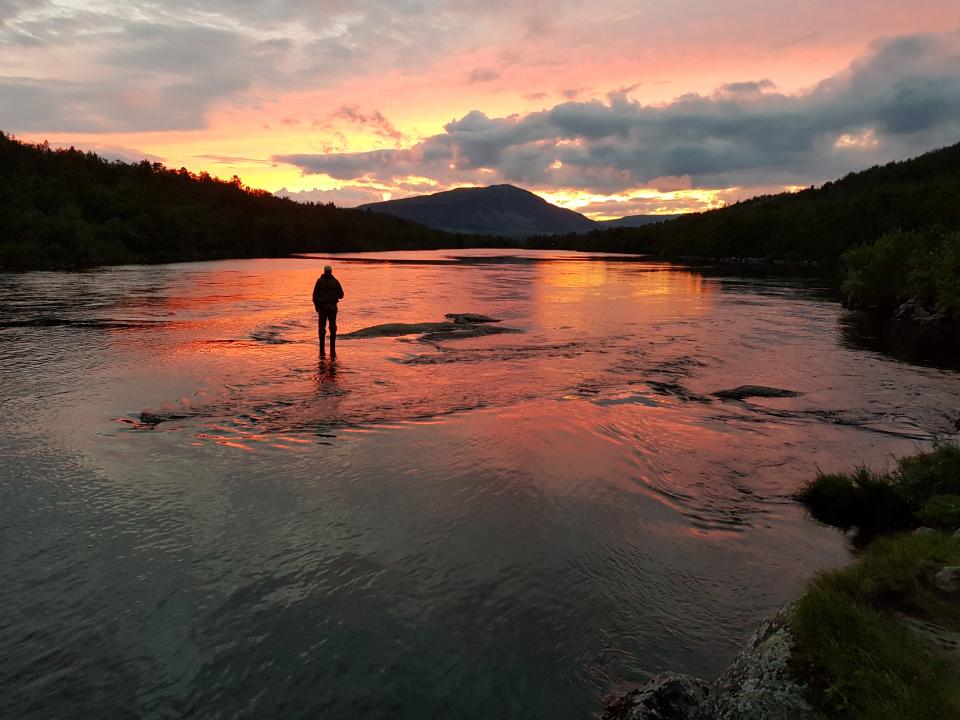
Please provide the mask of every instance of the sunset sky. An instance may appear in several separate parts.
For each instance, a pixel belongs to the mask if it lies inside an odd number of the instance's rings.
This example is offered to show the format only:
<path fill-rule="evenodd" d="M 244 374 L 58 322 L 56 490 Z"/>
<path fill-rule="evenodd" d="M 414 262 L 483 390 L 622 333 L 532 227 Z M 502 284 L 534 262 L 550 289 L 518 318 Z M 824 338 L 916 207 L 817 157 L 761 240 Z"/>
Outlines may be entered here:
<path fill-rule="evenodd" d="M 463 186 L 510 182 L 597 218 L 701 209 L 766 192 L 817 184 L 857 169 L 960 141 L 960 3 L 941 0 L 806 0 L 637 0 L 524 2 L 448 0 L 172 0 L 166 1 L 0 0 L 0 128 L 23 139 L 95 150 L 110 158 L 155 160 L 224 177 L 238 174 L 248 185 L 346 206 Z"/>

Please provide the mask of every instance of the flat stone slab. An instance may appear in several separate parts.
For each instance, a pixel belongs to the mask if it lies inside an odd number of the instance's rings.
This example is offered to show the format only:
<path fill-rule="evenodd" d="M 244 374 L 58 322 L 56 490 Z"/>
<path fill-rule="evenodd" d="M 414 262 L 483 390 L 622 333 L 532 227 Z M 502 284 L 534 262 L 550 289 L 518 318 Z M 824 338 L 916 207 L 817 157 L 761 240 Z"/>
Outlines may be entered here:
<path fill-rule="evenodd" d="M 411 323 L 389 323 L 372 326 L 349 333 L 337 335 L 341 339 L 353 338 L 360 339 L 364 338 L 397 337 L 412 335 L 421 335 L 420 340 L 428 342 L 471 338 L 497 334 L 522 332 L 518 329 L 490 324 L 500 322 L 500 320 L 479 314 L 457 313 L 444 316 L 454 321 Z"/>
<path fill-rule="evenodd" d="M 715 397 L 727 400 L 741 400 L 753 397 L 773 398 L 794 397 L 802 395 L 802 393 L 795 391 L 767 386 L 753 385 L 743 385 L 735 388 L 718 391 L 711 394 Z"/>
<path fill-rule="evenodd" d="M 457 324 L 495 323 L 501 322 L 501 320 L 480 314 L 468 313 L 447 313 L 444 317 L 449 319 L 453 322 Z"/>

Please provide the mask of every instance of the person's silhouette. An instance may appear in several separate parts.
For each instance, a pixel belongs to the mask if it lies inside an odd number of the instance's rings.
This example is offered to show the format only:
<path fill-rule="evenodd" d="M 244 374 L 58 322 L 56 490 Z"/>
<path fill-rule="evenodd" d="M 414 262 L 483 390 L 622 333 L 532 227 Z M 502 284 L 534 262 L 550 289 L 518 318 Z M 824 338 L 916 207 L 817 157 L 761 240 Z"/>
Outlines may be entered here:
<path fill-rule="evenodd" d="M 325 353 L 325 339 L 326 325 L 329 325 L 330 337 L 330 355 L 336 355 L 336 342 L 338 302 L 345 296 L 340 282 L 333 276 L 331 266 L 327 265 L 324 269 L 324 273 L 317 280 L 314 287 L 312 298 L 318 317 L 319 348 L 321 353 Z"/>

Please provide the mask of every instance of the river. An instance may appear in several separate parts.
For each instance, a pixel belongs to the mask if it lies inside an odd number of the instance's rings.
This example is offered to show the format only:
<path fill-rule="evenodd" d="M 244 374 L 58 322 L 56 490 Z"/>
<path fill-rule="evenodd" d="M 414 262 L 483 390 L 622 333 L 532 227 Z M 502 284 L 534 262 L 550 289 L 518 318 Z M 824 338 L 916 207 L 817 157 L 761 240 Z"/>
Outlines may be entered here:
<path fill-rule="evenodd" d="M 484 313 L 517 332 L 434 342 L 408 337 L 340 338 L 336 360 L 318 356 L 310 290 L 326 259 L 302 258 L 107 268 L 83 273 L 0 274 L 0 528 L 0 704 L 5 718 L 588 718 L 608 694 L 666 669 L 714 677 L 726 666 L 761 617 L 793 597 L 812 573 L 847 562 L 849 549 L 843 536 L 812 521 L 788 496 L 816 472 L 887 463 L 953 431 L 960 375 L 899 362 L 855 345 L 843 332 L 843 311 L 809 282 L 716 276 L 642 259 L 569 253 L 482 250 L 346 255 L 331 260 L 346 292 L 339 316 L 340 334 L 381 323 L 439 321 L 446 312 Z M 803 393 L 791 398 L 721 401 L 710 393 L 744 384 L 771 385 Z"/>

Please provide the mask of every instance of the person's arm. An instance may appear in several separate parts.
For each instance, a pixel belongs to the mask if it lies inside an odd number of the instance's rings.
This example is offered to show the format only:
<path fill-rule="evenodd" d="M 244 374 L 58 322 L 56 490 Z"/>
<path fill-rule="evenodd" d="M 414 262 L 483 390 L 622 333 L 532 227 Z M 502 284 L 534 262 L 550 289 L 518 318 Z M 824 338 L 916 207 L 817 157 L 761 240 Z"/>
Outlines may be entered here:
<path fill-rule="evenodd" d="M 319 305 L 318 296 L 320 289 L 320 279 L 318 278 L 315 283 L 312 295 L 312 299 L 315 309 L 319 310 Z"/>
<path fill-rule="evenodd" d="M 338 280 L 337 281 L 337 285 L 338 299 L 343 299 L 344 297 L 344 292 L 342 286 Z"/>

